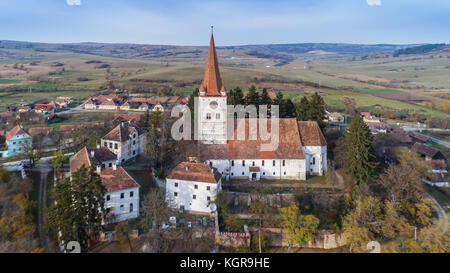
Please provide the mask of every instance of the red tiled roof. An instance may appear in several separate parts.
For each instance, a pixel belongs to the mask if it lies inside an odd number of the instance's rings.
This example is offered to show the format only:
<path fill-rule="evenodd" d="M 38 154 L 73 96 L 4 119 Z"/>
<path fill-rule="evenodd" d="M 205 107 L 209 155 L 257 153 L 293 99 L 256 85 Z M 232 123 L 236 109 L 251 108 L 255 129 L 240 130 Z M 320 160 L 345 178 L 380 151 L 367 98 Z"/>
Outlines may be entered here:
<path fill-rule="evenodd" d="M 222 82 L 219 70 L 218 61 L 215 47 L 213 33 L 211 35 L 209 50 L 205 68 L 205 71 L 203 81 L 199 89 L 200 92 L 205 92 L 205 96 L 221 96 L 220 92 L 225 91 L 225 88 Z"/>
<path fill-rule="evenodd" d="M 130 176 L 129 173 L 120 166 L 117 166 L 116 170 L 113 168 L 107 168 L 102 170 L 100 174 L 101 180 L 102 178 L 102 183 L 105 187 L 107 192 L 111 192 L 121 190 L 138 187 L 141 187 L 135 180 L 135 179 Z"/>
<path fill-rule="evenodd" d="M 411 137 L 407 134 L 403 132 L 393 132 L 391 134 L 394 139 L 400 143 L 412 143 L 412 141 Z"/>
<path fill-rule="evenodd" d="M 86 147 L 85 147 L 79 151 L 73 156 L 70 159 L 70 172 L 73 174 L 75 172 L 84 165 L 86 168 L 90 168 L 91 166 L 91 162 L 89 156 L 89 154 Z"/>
<path fill-rule="evenodd" d="M 52 127 L 36 127 L 34 128 L 30 128 L 29 127 L 28 132 L 32 137 L 38 135 L 46 136 L 54 130 Z"/>
<path fill-rule="evenodd" d="M 103 162 L 108 161 L 116 160 L 117 156 L 105 147 L 97 148 L 91 148 L 85 147 L 77 152 L 70 160 L 70 169 L 71 173 L 76 172 L 83 164 L 87 168 L 92 166 L 91 160 L 95 160 L 95 165 L 101 165 Z"/>
<path fill-rule="evenodd" d="M 117 159 L 117 155 L 110 151 L 108 148 L 104 147 L 99 147 L 101 148 L 87 148 L 87 151 L 90 157 L 91 156 L 93 152 L 93 155 L 95 160 L 100 164 L 106 161 L 110 161 L 115 160 Z"/>
<path fill-rule="evenodd" d="M 413 145 L 412 149 L 420 154 L 433 158 L 437 155 L 441 154 L 441 152 L 433 147 L 417 142 Z M 443 155 L 442 156 L 443 158 Z"/>
<path fill-rule="evenodd" d="M 128 122 L 124 122 L 118 125 L 102 138 L 102 139 L 121 142 L 124 142 L 131 138 L 131 135 L 136 132 L 139 136 L 146 132 L 135 123 L 130 121 Z"/>
<path fill-rule="evenodd" d="M 18 125 L 6 133 L 6 137 L 5 137 L 8 142 L 11 138 L 12 138 L 17 135 L 24 135 L 22 134 L 28 135 L 25 131 L 21 126 Z"/>
<path fill-rule="evenodd" d="M 60 131 L 72 131 L 74 130 L 82 127 L 82 125 L 60 125 L 59 130 Z"/>
<path fill-rule="evenodd" d="M 0 117 L 6 118 L 13 117 L 14 115 L 13 113 L 5 111 L 1 112 L 0 113 Z"/>
<path fill-rule="evenodd" d="M 431 163 L 434 170 L 446 170 L 447 168 L 447 166 L 445 160 L 431 160 Z"/>
<path fill-rule="evenodd" d="M 411 131 L 410 136 L 418 140 L 423 142 L 427 142 L 430 141 L 431 138 L 425 135 L 414 132 L 412 132 Z"/>
<path fill-rule="evenodd" d="M 221 174 L 217 170 L 216 168 L 212 168 L 210 165 L 202 163 L 198 163 L 182 162 L 175 167 L 167 178 L 170 179 L 174 179 L 190 181 L 197 182 L 214 183 L 218 183 L 219 179 L 221 178 Z"/>
<path fill-rule="evenodd" d="M 209 159 L 306 159 L 302 147 L 304 146 L 326 146 L 326 142 L 316 122 L 305 122 L 298 123 L 295 118 L 283 118 L 278 119 L 279 125 L 279 137 L 278 148 L 273 151 L 261 151 L 260 149 L 262 144 L 269 144 L 271 140 L 262 140 L 258 128 L 258 121 L 252 122 L 247 119 L 242 119 L 235 122 L 234 140 L 229 140 L 227 144 L 200 144 L 203 157 Z M 245 122 L 245 140 L 238 140 L 236 136 L 237 134 L 238 124 Z M 254 132 L 258 132 L 256 140 L 249 140 L 248 132 L 249 128 Z M 270 131 L 271 123 L 269 118 L 267 127 Z M 231 119 L 229 122 L 233 122 Z"/>
<path fill-rule="evenodd" d="M 320 128 L 317 123 L 318 122 L 308 121 L 298 121 L 298 125 L 300 134 L 301 135 L 301 139 L 303 146 L 326 146 L 327 144 L 322 132 Z"/>
<path fill-rule="evenodd" d="M 120 117 L 128 121 L 134 119 L 137 121 L 140 121 L 142 114 L 136 113 L 132 113 L 134 114 L 114 114 L 114 118 Z"/>

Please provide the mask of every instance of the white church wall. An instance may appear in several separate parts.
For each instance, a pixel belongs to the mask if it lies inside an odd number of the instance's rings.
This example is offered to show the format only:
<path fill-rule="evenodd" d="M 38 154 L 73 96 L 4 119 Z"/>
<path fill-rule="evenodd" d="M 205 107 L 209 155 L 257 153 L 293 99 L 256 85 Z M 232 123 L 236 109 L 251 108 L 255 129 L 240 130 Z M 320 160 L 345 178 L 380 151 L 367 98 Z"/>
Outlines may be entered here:
<path fill-rule="evenodd" d="M 233 160 L 207 160 L 206 164 L 211 162 L 213 167 L 217 168 L 219 172 L 226 174 L 226 170 L 229 169 L 228 174 L 231 179 L 249 179 L 249 167 L 255 166 L 260 168 L 260 177 L 263 179 L 285 179 L 306 180 L 306 161 L 303 159 L 284 159 L 286 160 L 278 159 L 244 159 L 246 160 L 238 159 Z"/>

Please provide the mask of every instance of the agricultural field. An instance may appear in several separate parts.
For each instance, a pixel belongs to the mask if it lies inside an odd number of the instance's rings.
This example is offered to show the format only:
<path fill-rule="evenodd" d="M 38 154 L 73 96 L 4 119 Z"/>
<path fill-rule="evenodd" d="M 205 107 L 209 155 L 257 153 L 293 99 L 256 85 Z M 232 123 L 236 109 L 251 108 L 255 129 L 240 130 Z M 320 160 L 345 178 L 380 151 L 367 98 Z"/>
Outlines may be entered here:
<path fill-rule="evenodd" d="M 310 95 L 317 92 L 324 97 L 326 103 L 334 109 L 344 109 L 340 99 L 344 95 L 354 99 L 357 107 L 367 111 L 379 106 L 400 110 L 405 109 L 421 110 L 433 117 L 450 117 L 448 110 L 444 109 L 443 104 L 450 99 L 450 56 L 448 52 L 394 58 L 387 53 L 376 53 L 370 58 L 365 58 L 363 53 L 350 55 L 338 54 L 309 54 L 279 52 L 270 47 L 262 46 L 218 47 L 218 52 L 222 78 L 227 89 L 240 87 L 245 91 L 251 84 L 260 89 L 267 88 L 273 94 L 280 90 L 295 102 L 305 95 Z M 7 49 L 0 49 L 7 57 L 0 58 L 0 110 L 4 110 L 10 103 L 27 103 L 43 98 L 53 99 L 58 96 L 71 96 L 79 100 L 84 100 L 97 91 L 113 86 L 134 92 L 155 93 L 163 90 L 178 94 L 189 94 L 199 86 L 202 79 L 207 47 L 185 47 L 134 45 L 109 45 L 73 44 L 69 45 L 43 44 L 26 46 L 19 44 Z"/>

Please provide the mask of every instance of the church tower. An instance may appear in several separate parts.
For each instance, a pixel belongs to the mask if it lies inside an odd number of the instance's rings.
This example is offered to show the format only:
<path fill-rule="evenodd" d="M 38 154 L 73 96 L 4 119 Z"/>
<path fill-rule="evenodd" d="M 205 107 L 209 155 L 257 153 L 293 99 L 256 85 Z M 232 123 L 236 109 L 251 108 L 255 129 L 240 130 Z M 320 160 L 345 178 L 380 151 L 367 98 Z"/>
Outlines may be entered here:
<path fill-rule="evenodd" d="M 197 120 L 198 136 L 200 141 L 206 144 L 227 144 L 227 97 L 225 88 L 222 82 L 219 70 L 218 61 L 214 41 L 213 32 L 211 36 L 208 55 L 206 63 L 203 81 L 199 89 Z"/>

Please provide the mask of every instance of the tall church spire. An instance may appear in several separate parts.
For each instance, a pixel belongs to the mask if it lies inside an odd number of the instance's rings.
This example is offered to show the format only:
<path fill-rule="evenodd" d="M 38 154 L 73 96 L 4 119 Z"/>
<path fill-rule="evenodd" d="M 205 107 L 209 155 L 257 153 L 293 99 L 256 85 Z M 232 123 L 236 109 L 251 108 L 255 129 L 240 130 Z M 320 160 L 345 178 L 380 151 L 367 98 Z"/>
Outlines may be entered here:
<path fill-rule="evenodd" d="M 211 28 L 211 36 L 209 49 L 208 56 L 206 63 L 204 76 L 203 81 L 199 89 L 200 93 L 200 96 L 223 96 L 225 91 L 225 87 L 223 86 L 219 70 L 218 61 L 215 47 L 213 34 L 212 31 L 212 26 Z"/>

